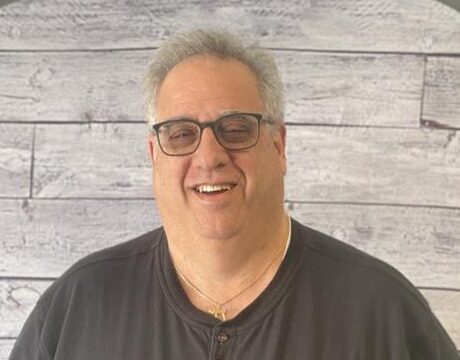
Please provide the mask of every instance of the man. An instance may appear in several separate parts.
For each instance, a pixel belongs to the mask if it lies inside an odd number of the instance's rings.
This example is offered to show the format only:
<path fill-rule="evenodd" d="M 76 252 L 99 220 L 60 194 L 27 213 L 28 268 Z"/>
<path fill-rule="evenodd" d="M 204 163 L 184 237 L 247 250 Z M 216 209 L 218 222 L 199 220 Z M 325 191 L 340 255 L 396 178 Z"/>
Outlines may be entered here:
<path fill-rule="evenodd" d="M 72 267 L 45 292 L 27 322 L 9 359 L 156 359 L 287 359 L 291 360 L 350 359 L 422 359 L 433 360 L 459 359 L 456 349 L 420 294 L 407 280 L 389 266 L 349 246 L 300 224 L 287 215 L 283 206 L 283 179 L 286 169 L 282 87 L 273 59 L 260 49 L 244 46 L 228 33 L 214 31 L 195 31 L 173 37 L 159 49 L 146 77 L 147 108 L 152 132 L 148 137 L 148 152 L 152 162 L 155 196 L 164 226 L 131 241 L 89 256 Z"/>

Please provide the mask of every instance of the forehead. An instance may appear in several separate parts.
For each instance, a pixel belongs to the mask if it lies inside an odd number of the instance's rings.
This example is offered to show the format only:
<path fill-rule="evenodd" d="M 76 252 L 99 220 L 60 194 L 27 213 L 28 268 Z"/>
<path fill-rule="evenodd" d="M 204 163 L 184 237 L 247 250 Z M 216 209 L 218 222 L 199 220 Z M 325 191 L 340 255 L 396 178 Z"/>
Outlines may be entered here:
<path fill-rule="evenodd" d="M 185 115 L 200 118 L 214 117 L 229 111 L 247 111 L 258 112 L 263 111 L 263 103 L 259 91 L 258 81 L 252 70 L 246 65 L 234 59 L 222 59 L 207 55 L 197 55 L 189 58 L 181 62 L 171 69 L 165 78 L 158 92 L 156 102 L 156 118 L 161 119 Z"/>

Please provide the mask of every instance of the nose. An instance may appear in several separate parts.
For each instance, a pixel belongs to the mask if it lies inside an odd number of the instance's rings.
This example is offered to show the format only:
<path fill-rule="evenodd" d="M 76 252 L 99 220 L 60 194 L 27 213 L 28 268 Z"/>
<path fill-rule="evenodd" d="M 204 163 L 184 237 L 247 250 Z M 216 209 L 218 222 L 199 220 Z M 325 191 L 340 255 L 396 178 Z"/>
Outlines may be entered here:
<path fill-rule="evenodd" d="M 207 127 L 208 128 L 203 129 L 201 140 L 198 148 L 193 155 L 193 160 L 195 165 L 200 168 L 207 171 L 222 167 L 229 161 L 229 155 L 227 151 L 220 145 L 215 136 L 211 128 Z"/>

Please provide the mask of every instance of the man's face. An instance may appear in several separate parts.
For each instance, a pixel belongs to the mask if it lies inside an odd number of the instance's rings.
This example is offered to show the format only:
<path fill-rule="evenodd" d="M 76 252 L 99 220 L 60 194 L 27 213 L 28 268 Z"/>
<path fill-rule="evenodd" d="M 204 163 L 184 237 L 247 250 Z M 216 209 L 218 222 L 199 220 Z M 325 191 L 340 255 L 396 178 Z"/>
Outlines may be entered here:
<path fill-rule="evenodd" d="M 149 134 L 148 147 L 153 166 L 154 189 L 157 205 L 161 213 L 166 230 L 181 235 L 197 235 L 213 239 L 226 239 L 259 225 L 270 222 L 277 216 L 282 216 L 283 208 L 283 177 L 286 168 L 284 152 L 285 131 L 283 126 L 279 131 L 272 131 L 267 124 L 261 123 L 259 140 L 256 146 L 245 150 L 228 151 L 219 145 L 211 129 L 207 128 L 203 131 L 201 143 L 194 153 L 183 156 L 168 156 L 161 151 L 154 136 Z M 169 72 L 159 90 L 156 105 L 156 122 L 184 117 L 201 121 L 211 121 L 228 112 L 245 112 L 264 113 L 264 106 L 258 90 L 256 77 L 246 65 L 234 60 L 224 60 L 209 56 L 194 56 L 178 64 Z M 204 184 L 215 185 L 232 185 L 229 190 L 204 193 L 197 191 L 197 187 Z"/>

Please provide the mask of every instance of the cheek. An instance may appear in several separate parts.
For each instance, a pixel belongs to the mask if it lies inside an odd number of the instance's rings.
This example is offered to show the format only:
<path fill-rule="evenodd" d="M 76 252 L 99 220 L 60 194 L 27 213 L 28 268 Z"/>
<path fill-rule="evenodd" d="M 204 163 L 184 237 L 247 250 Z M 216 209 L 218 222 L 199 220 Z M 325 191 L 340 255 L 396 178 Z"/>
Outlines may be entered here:
<path fill-rule="evenodd" d="M 163 155 L 159 154 L 157 159 L 153 168 L 154 188 L 157 197 L 161 198 L 170 195 L 177 196 L 177 191 L 182 191 L 184 183 L 184 179 L 187 167 L 185 162 L 179 160 L 174 158 L 170 159 L 164 159 Z"/>
<path fill-rule="evenodd" d="M 258 153 L 258 155 L 255 159 L 255 163 L 253 165 L 256 170 L 254 173 L 262 187 L 266 187 L 270 188 L 277 187 L 282 179 L 285 171 L 283 157 L 279 153 L 272 142 L 267 141 L 260 145 L 263 145 Z"/>
<path fill-rule="evenodd" d="M 244 180 L 243 189 L 247 196 L 253 196 L 258 193 L 266 191 L 267 177 L 267 173 L 269 166 L 266 162 L 267 158 L 263 155 L 264 151 L 261 149 L 252 149 L 255 150 L 244 154 L 239 154 L 239 156 L 235 156 L 232 163 L 237 167 L 243 176 Z"/>

